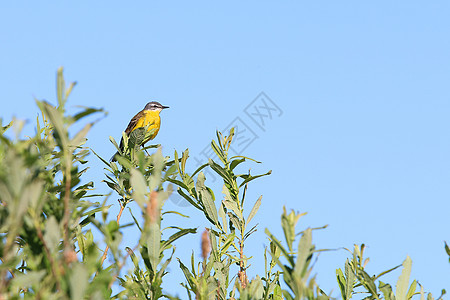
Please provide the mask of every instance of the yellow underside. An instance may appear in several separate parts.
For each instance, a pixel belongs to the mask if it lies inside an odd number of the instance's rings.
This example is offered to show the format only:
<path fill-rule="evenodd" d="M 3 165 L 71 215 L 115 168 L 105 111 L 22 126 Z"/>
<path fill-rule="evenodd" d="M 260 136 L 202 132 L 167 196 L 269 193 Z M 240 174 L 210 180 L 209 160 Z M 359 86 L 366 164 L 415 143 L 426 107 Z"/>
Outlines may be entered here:
<path fill-rule="evenodd" d="M 160 120 L 159 111 L 151 111 L 149 110 L 144 112 L 144 116 L 139 119 L 132 131 L 136 129 L 137 128 L 144 127 L 148 126 L 147 130 L 149 131 L 154 130 L 149 139 L 145 141 L 154 139 L 158 133 L 160 126 Z"/>

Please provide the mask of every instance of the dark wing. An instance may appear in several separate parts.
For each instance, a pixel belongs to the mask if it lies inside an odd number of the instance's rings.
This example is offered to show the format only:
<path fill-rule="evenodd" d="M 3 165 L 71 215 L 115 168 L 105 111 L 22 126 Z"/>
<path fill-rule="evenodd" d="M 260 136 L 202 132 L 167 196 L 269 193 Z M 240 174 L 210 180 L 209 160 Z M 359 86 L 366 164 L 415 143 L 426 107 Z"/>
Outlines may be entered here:
<path fill-rule="evenodd" d="M 125 131 L 126 134 L 129 135 L 136 125 L 140 118 L 142 118 L 144 115 L 144 110 L 142 110 L 133 117 L 129 123 Z"/>
<path fill-rule="evenodd" d="M 142 110 L 133 117 L 130 121 L 125 131 L 126 134 L 129 135 L 136 125 L 140 118 L 144 116 L 144 110 Z M 120 144 L 119 148 L 123 151 L 123 138 L 121 138 Z"/>

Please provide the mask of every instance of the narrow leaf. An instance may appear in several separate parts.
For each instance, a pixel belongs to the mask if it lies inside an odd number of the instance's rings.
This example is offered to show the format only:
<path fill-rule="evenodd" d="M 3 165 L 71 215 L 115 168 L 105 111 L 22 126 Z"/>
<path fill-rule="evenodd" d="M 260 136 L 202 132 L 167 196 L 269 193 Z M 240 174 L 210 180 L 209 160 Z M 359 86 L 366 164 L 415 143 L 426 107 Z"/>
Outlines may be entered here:
<path fill-rule="evenodd" d="M 165 241 L 163 242 L 162 249 L 171 244 L 175 241 L 183 236 L 188 234 L 191 233 L 196 233 L 196 229 L 192 228 L 187 228 L 189 229 L 184 229 L 180 230 L 172 235 Z"/>
<path fill-rule="evenodd" d="M 211 220 L 213 224 L 220 226 L 218 220 L 218 216 L 216 207 L 214 203 L 214 197 L 211 190 L 210 189 L 206 187 L 204 183 L 206 179 L 204 173 L 200 172 L 197 179 L 197 190 L 200 195 L 201 200 L 205 209 L 204 212 L 207 217 Z"/>
<path fill-rule="evenodd" d="M 159 261 L 160 253 L 160 244 L 161 234 L 160 229 L 157 223 L 151 223 L 149 227 L 149 233 L 147 241 L 147 251 L 150 262 L 151 265 L 154 272 L 156 272 Z"/>
<path fill-rule="evenodd" d="M 145 179 L 142 173 L 139 171 L 135 169 L 131 169 L 130 172 L 131 175 L 130 182 L 133 188 L 133 200 L 134 200 L 138 203 L 141 208 L 143 208 L 146 201 L 145 196 L 147 192 L 147 184 Z"/>
<path fill-rule="evenodd" d="M 271 169 L 270 171 L 264 174 L 262 174 L 254 176 L 249 176 L 238 186 L 241 187 L 247 183 L 251 181 L 260 177 L 270 175 L 272 173 Z"/>
<path fill-rule="evenodd" d="M 346 300 L 350 298 L 347 297 L 346 290 L 345 285 L 346 287 L 346 282 L 345 278 L 341 269 L 337 269 L 336 271 L 336 275 L 338 283 L 341 293 L 342 299 Z"/>
<path fill-rule="evenodd" d="M 312 232 L 311 228 L 307 228 L 304 232 L 299 242 L 298 249 L 298 254 L 297 259 L 295 264 L 294 273 L 302 278 L 306 272 L 308 266 L 311 259 L 313 246 L 312 245 Z"/>
<path fill-rule="evenodd" d="M 223 200 L 222 202 L 225 207 L 229 210 L 233 211 L 240 221 L 241 222 L 243 222 L 243 218 L 242 214 L 237 205 L 236 202 L 228 200 Z"/>
<path fill-rule="evenodd" d="M 257 200 L 254 205 L 248 216 L 246 223 L 250 223 L 250 222 L 257 212 L 261 204 L 262 196 L 262 194 Z"/>
<path fill-rule="evenodd" d="M 347 260 L 345 264 L 345 270 L 346 282 L 345 289 L 347 297 L 346 300 L 351 298 L 351 297 L 353 293 L 353 287 L 355 279 L 355 275 L 352 269 L 352 267 L 350 263 L 347 258 Z"/>
<path fill-rule="evenodd" d="M 398 279 L 396 286 L 396 300 L 407 300 L 407 292 L 411 270 L 412 263 L 411 259 L 408 255 L 407 257 L 403 263 L 403 267 L 402 272 Z"/>

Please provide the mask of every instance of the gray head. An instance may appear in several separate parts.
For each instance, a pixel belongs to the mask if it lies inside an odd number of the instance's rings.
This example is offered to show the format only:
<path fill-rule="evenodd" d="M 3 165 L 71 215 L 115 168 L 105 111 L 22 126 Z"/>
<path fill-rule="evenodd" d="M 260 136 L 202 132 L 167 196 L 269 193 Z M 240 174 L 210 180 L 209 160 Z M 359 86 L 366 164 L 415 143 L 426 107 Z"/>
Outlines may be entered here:
<path fill-rule="evenodd" d="M 145 107 L 144 106 L 144 110 L 159 111 L 163 110 L 164 109 L 169 108 L 168 106 L 164 106 L 159 103 L 160 102 L 153 101 L 148 103 L 147 103 Z"/>

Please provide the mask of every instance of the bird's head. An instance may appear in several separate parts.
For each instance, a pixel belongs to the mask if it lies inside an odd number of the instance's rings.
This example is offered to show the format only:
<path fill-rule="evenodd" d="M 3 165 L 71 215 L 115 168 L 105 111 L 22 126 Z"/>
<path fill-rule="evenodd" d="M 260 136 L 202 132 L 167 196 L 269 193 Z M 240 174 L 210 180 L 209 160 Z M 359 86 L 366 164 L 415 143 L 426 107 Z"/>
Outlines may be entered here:
<path fill-rule="evenodd" d="M 145 107 L 144 106 L 144 110 L 158 111 L 158 112 L 164 109 L 169 108 L 168 106 L 164 106 L 159 103 L 160 102 L 153 101 L 148 103 L 147 103 Z"/>

